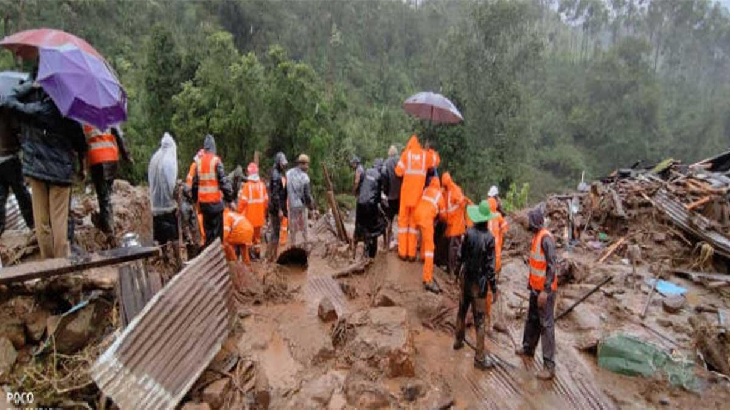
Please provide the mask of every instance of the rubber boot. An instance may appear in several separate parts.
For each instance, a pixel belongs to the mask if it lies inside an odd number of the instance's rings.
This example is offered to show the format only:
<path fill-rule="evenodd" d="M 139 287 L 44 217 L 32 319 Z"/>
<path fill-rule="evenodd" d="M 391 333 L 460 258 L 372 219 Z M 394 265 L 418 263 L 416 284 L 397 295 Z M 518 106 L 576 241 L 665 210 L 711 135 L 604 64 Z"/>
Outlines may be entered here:
<path fill-rule="evenodd" d="M 541 379 L 539 380 L 549 381 L 555 378 L 555 370 L 551 368 L 545 366 L 542 370 L 537 372 L 536 374 L 536 378 Z"/>
<path fill-rule="evenodd" d="M 488 355 L 485 354 L 478 359 L 475 356 L 474 363 L 474 367 L 481 370 L 488 370 L 494 368 L 496 364 L 490 359 Z"/>
<path fill-rule="evenodd" d="M 428 283 L 424 283 L 424 287 L 426 290 L 436 294 L 440 294 L 440 290 L 438 286 L 435 281 L 436 280 L 430 280 L 432 281 Z"/>

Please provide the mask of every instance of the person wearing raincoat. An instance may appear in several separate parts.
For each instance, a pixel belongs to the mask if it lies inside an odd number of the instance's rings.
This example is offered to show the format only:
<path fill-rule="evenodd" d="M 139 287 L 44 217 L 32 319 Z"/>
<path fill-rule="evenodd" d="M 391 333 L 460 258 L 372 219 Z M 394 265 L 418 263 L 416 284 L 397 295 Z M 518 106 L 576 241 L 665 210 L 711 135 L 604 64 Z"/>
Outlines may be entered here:
<path fill-rule="evenodd" d="M 413 221 L 420 233 L 422 242 L 421 252 L 424 259 L 423 272 L 423 284 L 425 289 L 434 293 L 439 293 L 440 289 L 436 283 L 433 277 L 434 249 L 434 230 L 435 222 L 440 212 L 446 210 L 446 203 L 443 197 L 439 180 L 436 176 L 430 179 L 429 186 L 423 191 L 422 196 L 413 213 Z"/>
<path fill-rule="evenodd" d="M 372 168 L 368 168 L 364 173 L 358 190 L 356 211 L 355 234 L 354 240 L 363 239 L 365 247 L 365 257 L 374 258 L 376 255 L 378 246 L 377 243 L 378 238 L 384 231 L 386 225 L 385 214 L 382 209 L 382 191 L 384 187 L 384 181 L 381 173 L 382 161 L 378 158 L 374 163 Z"/>
<path fill-rule="evenodd" d="M 232 190 L 231 185 L 225 174 L 224 167 L 221 160 L 216 154 L 216 144 L 213 136 L 207 135 L 204 141 L 204 154 L 196 163 L 196 173 L 193 178 L 192 187 L 193 199 L 199 203 L 206 237 L 205 247 L 218 240 L 223 238 L 223 217 L 224 203 L 229 204 L 232 200 Z"/>
<path fill-rule="evenodd" d="M 388 206 L 386 213 L 388 221 L 388 232 L 387 236 L 390 243 L 392 243 L 394 238 L 392 231 L 393 223 L 395 216 L 399 213 L 402 179 L 396 175 L 395 168 L 400 159 L 397 147 L 391 145 L 388 151 L 388 158 L 384 163 L 382 173 L 384 177 L 384 183 L 386 188 L 382 190 L 387 194 Z"/>
<path fill-rule="evenodd" d="M 266 187 L 260 178 L 258 166 L 254 163 L 250 163 L 247 167 L 247 181 L 243 183 L 241 188 L 237 210 L 238 214 L 244 214 L 253 227 L 253 248 L 250 255 L 259 258 L 260 254 L 259 245 L 261 241 L 261 230 L 265 223 L 268 200 L 268 195 Z"/>
<path fill-rule="evenodd" d="M 224 218 L 223 233 L 223 238 L 222 243 L 227 261 L 235 261 L 239 255 L 245 263 L 250 263 L 249 247 L 252 246 L 253 238 L 253 227 L 246 217 L 233 211 L 226 207 L 223 214 Z"/>
<path fill-rule="evenodd" d="M 268 206 L 268 219 L 270 227 L 270 233 L 268 243 L 268 249 L 266 253 L 267 259 L 273 262 L 277 259 L 278 248 L 281 235 L 281 221 L 288 216 L 287 196 L 286 185 L 286 178 L 285 174 L 288 163 L 284 153 L 278 152 L 275 156 L 273 166 L 268 184 L 269 201 Z"/>
<path fill-rule="evenodd" d="M 69 254 L 68 225 L 71 185 L 73 181 L 75 157 L 78 161 L 79 167 L 77 171 L 81 180 L 85 178 L 83 166 L 87 150 L 87 145 L 82 127 L 78 122 L 63 116 L 56 105 L 47 93 L 34 82 L 28 82 L 14 89 L 14 93 L 5 98 L 2 106 L 9 109 L 19 122 L 21 134 L 22 164 L 23 175 L 30 181 L 31 187 L 33 217 L 41 258 L 66 258 Z"/>
<path fill-rule="evenodd" d="M 175 195 L 176 182 L 178 170 L 177 155 L 177 145 L 169 133 L 165 132 L 161 140 L 160 148 L 153 154 L 148 167 L 148 179 L 151 209 L 153 217 L 153 238 L 160 245 L 165 245 L 170 242 L 176 242 L 178 238 L 178 226 L 176 214 L 177 206 Z"/>
<path fill-rule="evenodd" d="M 297 165 L 286 172 L 286 184 L 288 200 L 288 228 L 292 244 L 297 244 L 297 234 L 302 234 L 304 244 L 308 242 L 308 209 L 313 210 L 315 206 L 311 191 L 311 186 L 308 171 L 310 160 L 306 154 L 301 154 L 297 159 Z"/>
<path fill-rule="evenodd" d="M 455 275 L 458 271 L 458 257 L 461 244 L 461 239 L 466 230 L 465 208 L 468 203 L 468 199 L 464 195 L 462 189 L 453 181 L 448 171 L 442 174 L 441 181 L 446 202 L 446 211 L 442 214 L 442 218 L 446 223 L 445 237 L 449 240 L 448 265 L 449 275 Z"/>
<path fill-rule="evenodd" d="M 414 260 L 416 255 L 418 230 L 414 218 L 414 213 L 423 193 L 427 170 L 429 166 L 426 152 L 421 146 L 415 134 L 409 140 L 395 168 L 395 174 L 403 179 L 400 192 L 400 208 L 398 216 L 398 256 L 403 260 Z"/>

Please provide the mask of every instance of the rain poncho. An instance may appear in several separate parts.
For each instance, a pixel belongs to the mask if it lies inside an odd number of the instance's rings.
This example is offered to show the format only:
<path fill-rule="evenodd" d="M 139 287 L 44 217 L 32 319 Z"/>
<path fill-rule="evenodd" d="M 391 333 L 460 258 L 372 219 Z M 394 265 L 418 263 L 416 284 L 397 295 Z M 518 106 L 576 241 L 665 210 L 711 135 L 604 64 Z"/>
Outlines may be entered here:
<path fill-rule="evenodd" d="M 174 193 L 177 175 L 177 155 L 176 144 L 174 140 L 167 131 L 161 141 L 161 146 L 154 154 L 149 164 L 148 173 L 148 177 L 151 205 L 153 215 L 158 215 L 174 211 L 176 207 L 176 203 L 174 199 Z"/>

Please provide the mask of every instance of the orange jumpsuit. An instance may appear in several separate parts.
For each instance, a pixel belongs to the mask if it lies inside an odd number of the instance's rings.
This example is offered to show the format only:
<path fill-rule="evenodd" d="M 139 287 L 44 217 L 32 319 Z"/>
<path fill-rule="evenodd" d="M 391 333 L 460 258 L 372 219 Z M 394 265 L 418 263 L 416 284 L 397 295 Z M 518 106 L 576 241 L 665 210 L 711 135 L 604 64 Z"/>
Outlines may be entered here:
<path fill-rule="evenodd" d="M 227 260 L 232 261 L 236 260 L 235 246 L 241 246 L 245 248 L 242 253 L 242 257 L 245 263 L 249 263 L 249 257 L 248 246 L 252 245 L 253 237 L 253 227 L 245 216 L 236 213 L 225 207 L 224 213 L 223 226 L 223 246 Z"/>
<path fill-rule="evenodd" d="M 497 210 L 497 200 L 493 197 L 488 197 L 488 203 L 493 216 L 488 223 L 489 230 L 492 233 L 495 240 L 495 276 L 498 281 L 501 268 L 501 256 L 504 234 L 509 230 L 509 225 Z M 490 291 L 487 296 L 487 302 L 486 306 L 487 310 L 487 319 L 489 320 L 491 313 L 492 301 L 493 299 Z"/>
<path fill-rule="evenodd" d="M 400 207 L 398 217 L 398 256 L 403 259 L 412 258 L 416 256 L 418 231 L 414 219 L 414 212 L 421 199 L 425 183 L 427 170 L 430 167 L 426 151 L 421 146 L 416 135 L 412 135 L 395 168 L 395 174 L 403 179 L 400 196 Z"/>
<path fill-rule="evenodd" d="M 268 200 L 269 200 L 265 184 L 259 180 L 257 181 L 247 181 L 243 183 L 240 191 L 240 195 L 237 208 L 237 212 L 245 216 L 253 227 L 254 232 L 253 237 L 253 243 L 257 246 L 261 241 L 261 231 L 262 227 L 265 223 L 265 219 Z"/>
<path fill-rule="evenodd" d="M 448 239 L 449 244 L 448 259 L 449 273 L 453 274 L 458 271 L 458 256 L 461 245 L 461 237 L 466 231 L 465 209 L 468 199 L 464 196 L 461 188 L 454 183 L 449 173 L 445 172 L 442 176 L 441 180 L 444 191 L 443 196 L 446 203 L 446 210 L 441 215 L 441 219 L 446 222 L 447 226 L 445 231 L 445 235 Z"/>
<path fill-rule="evenodd" d="M 422 241 L 421 252 L 425 259 L 423 269 L 423 283 L 429 283 L 433 280 L 434 244 L 434 221 L 440 212 L 446 209 L 446 204 L 443 196 L 438 178 L 433 177 L 430 182 L 429 186 L 424 190 L 420 201 L 415 209 L 413 216 L 413 220 L 416 224 L 420 232 Z"/>

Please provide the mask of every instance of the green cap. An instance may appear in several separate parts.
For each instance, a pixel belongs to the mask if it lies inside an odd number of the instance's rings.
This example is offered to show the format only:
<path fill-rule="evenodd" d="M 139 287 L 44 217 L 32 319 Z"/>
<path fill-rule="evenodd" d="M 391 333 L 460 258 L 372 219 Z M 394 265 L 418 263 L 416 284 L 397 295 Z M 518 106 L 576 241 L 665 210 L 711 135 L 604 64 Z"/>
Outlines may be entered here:
<path fill-rule="evenodd" d="M 467 207 L 467 212 L 472 222 L 477 223 L 487 222 L 488 220 L 492 219 L 495 215 L 490 211 L 488 201 L 484 200 L 478 205 L 472 205 Z"/>

